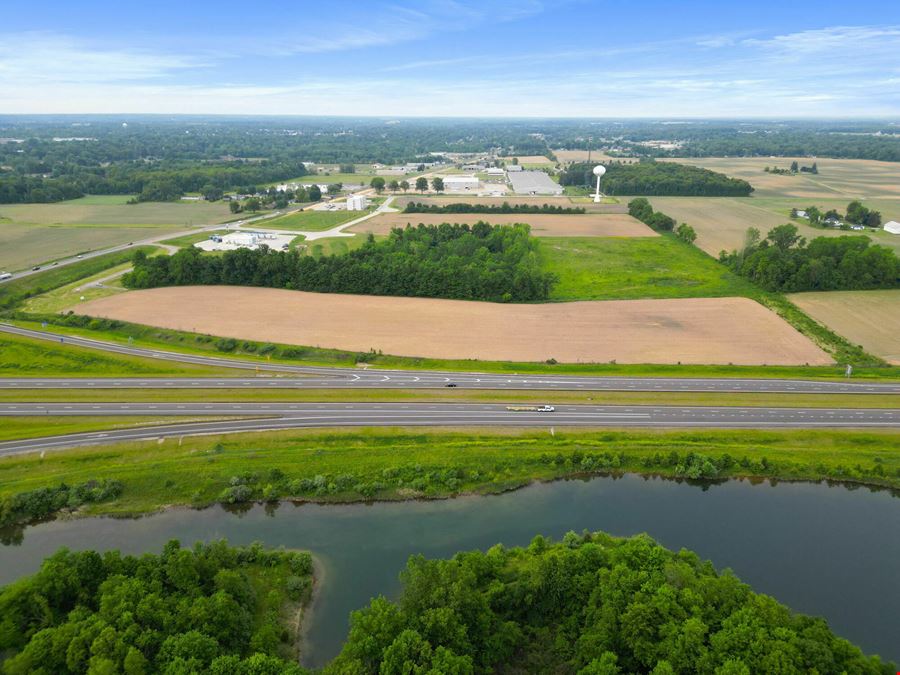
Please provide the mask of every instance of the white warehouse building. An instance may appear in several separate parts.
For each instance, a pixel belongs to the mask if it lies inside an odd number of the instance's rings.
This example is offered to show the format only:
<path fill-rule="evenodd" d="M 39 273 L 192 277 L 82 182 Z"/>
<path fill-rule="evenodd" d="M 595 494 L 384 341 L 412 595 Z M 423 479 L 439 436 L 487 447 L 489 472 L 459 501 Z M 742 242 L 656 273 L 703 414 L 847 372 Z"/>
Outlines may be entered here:
<path fill-rule="evenodd" d="M 365 211 L 369 206 L 369 202 L 368 198 L 362 195 L 350 195 L 346 201 L 346 209 L 349 211 Z"/>
<path fill-rule="evenodd" d="M 900 222 L 894 221 L 890 221 L 884 224 L 883 229 L 888 232 L 894 234 L 900 234 Z"/>
<path fill-rule="evenodd" d="M 443 182 L 445 190 L 449 192 L 454 192 L 477 191 L 480 186 L 480 181 L 476 176 L 466 175 L 455 175 L 443 177 Z"/>

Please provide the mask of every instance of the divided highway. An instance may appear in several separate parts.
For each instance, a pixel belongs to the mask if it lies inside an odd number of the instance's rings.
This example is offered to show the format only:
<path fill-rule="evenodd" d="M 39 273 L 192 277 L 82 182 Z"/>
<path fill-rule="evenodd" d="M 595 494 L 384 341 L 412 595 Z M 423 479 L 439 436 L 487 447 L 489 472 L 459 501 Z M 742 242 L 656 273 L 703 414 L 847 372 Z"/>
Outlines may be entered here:
<path fill-rule="evenodd" d="M 196 422 L 65 435 L 45 438 L 0 442 L 0 455 L 6 455 L 79 446 L 180 436 L 303 428 L 370 426 L 407 426 L 626 427 L 785 428 L 900 428 L 900 411 L 877 409 L 828 409 L 736 407 L 626 406 L 557 406 L 555 412 L 539 412 L 532 410 L 509 410 L 505 405 L 487 404 L 295 403 L 170 403 L 160 404 L 138 403 L 19 403 L 0 405 L 0 416 L 76 415 L 81 416 L 255 416 L 255 419 Z"/>
<path fill-rule="evenodd" d="M 121 354 L 206 366 L 265 372 L 270 377 L 204 378 L 0 378 L 0 389 L 104 389 L 127 388 L 203 389 L 242 388 L 404 388 L 438 388 L 451 384 L 464 388 L 508 390 L 718 392 L 869 394 L 900 394 L 900 383 L 800 380 L 782 379 L 598 377 L 574 375 L 516 375 L 435 371 L 416 371 L 304 366 L 180 353 L 125 345 L 0 324 L 1 332 Z"/>

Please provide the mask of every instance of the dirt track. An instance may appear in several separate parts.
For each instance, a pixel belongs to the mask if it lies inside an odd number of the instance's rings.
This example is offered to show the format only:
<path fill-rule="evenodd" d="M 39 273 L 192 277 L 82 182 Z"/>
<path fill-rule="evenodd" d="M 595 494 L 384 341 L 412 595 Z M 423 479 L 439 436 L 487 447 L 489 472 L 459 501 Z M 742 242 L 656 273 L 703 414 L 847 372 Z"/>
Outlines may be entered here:
<path fill-rule="evenodd" d="M 832 359 L 777 316 L 751 300 L 740 298 L 713 298 L 560 303 L 556 304 L 511 305 L 461 301 L 310 293 L 274 289 L 212 286 L 164 288 L 130 292 L 82 303 L 79 313 L 226 337 L 358 351 L 380 350 L 387 354 L 441 358 L 493 360 L 583 362 L 733 364 L 828 364 Z"/>
<path fill-rule="evenodd" d="M 580 214 L 566 215 L 544 214 L 456 214 L 388 213 L 376 216 L 349 229 L 351 231 L 379 234 L 389 234 L 392 228 L 420 224 L 460 223 L 471 224 L 482 221 L 498 225 L 521 223 L 528 223 L 534 236 L 603 236 L 630 237 L 659 236 L 656 232 L 627 214 Z"/>

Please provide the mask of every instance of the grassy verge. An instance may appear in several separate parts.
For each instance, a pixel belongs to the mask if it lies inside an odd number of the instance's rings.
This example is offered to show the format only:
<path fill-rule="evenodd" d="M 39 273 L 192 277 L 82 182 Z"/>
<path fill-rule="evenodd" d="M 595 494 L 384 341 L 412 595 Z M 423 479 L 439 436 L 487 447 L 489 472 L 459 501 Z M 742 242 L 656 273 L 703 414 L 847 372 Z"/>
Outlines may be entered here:
<path fill-rule="evenodd" d="M 187 438 L 181 443 L 173 439 L 49 453 L 44 459 L 34 454 L 0 459 L 0 498 L 43 487 L 105 479 L 121 481 L 124 490 L 117 500 L 85 507 L 85 514 L 134 514 L 151 512 L 168 505 L 206 505 L 220 500 L 231 503 L 282 498 L 334 501 L 377 499 L 441 498 L 467 492 L 495 492 L 513 489 L 531 482 L 592 473 L 635 472 L 687 478 L 743 477 L 816 480 L 830 478 L 900 489 L 900 436 L 894 432 L 859 431 L 656 431 L 582 430 L 551 433 L 533 430 L 428 430 L 370 429 L 362 430 L 309 430 Z"/>
<path fill-rule="evenodd" d="M 6 389 L 0 390 L 0 402 L 8 403 L 23 402 L 178 402 L 310 402 L 319 403 L 342 402 L 414 402 L 533 403 L 613 405 L 740 406 L 826 408 L 897 408 L 900 404 L 900 395 L 869 394 L 865 395 L 837 394 L 679 392 L 527 391 L 448 389 L 286 389 L 266 388 L 266 379 L 262 378 L 259 387 L 234 389 Z"/>
<path fill-rule="evenodd" d="M 199 417 L 175 416 L 169 417 L 149 416 L 98 417 L 84 416 L 51 416 L 3 417 L 0 426 L 0 441 L 6 441 L 56 435 L 104 431 L 201 421 L 220 421 L 242 418 L 238 417 Z"/>
<path fill-rule="evenodd" d="M 62 377 L 117 376 L 217 376 L 224 374 L 232 376 L 244 371 L 211 367 L 117 354 L 65 344 L 0 333 L 0 377 Z"/>
<path fill-rule="evenodd" d="M 135 251 L 143 250 L 150 256 L 157 248 L 153 246 L 139 246 L 125 250 L 106 254 L 61 267 L 51 269 L 20 279 L 16 279 L 0 285 L 0 309 L 8 309 L 16 306 L 29 298 L 83 279 L 91 277 L 111 268 L 131 261 Z"/>
<path fill-rule="evenodd" d="M 349 367 L 366 364 L 382 368 L 417 369 L 514 374 L 551 374 L 613 376 L 674 377 L 791 378 L 822 379 L 841 379 L 844 374 L 844 366 L 756 366 L 648 364 L 558 364 L 436 359 L 395 356 L 276 344 L 273 351 L 264 352 L 269 362 L 286 364 Z M 32 329 L 40 329 L 40 320 L 50 322 L 53 332 L 118 343 L 190 354 L 198 354 L 247 359 L 259 358 L 259 352 L 269 349 L 267 344 L 242 340 L 233 352 L 222 352 L 217 347 L 217 339 L 211 336 L 120 322 L 114 328 L 104 327 L 91 328 L 95 323 L 86 318 L 83 325 L 78 325 L 79 318 L 45 315 L 37 316 L 20 313 L 11 313 L 8 322 Z M 900 380 L 900 366 L 871 366 L 855 368 L 853 379 Z"/>
<path fill-rule="evenodd" d="M 669 236 L 629 238 L 607 237 L 562 237 L 541 239 L 542 270 L 556 274 L 560 279 L 551 292 L 551 299 L 556 301 L 661 298 L 725 297 L 738 296 L 753 297 L 759 293 L 753 285 L 737 276 L 698 249 L 688 246 Z"/>
<path fill-rule="evenodd" d="M 358 212 L 342 210 L 329 211 L 321 210 L 307 210 L 296 212 L 259 223 L 261 227 L 276 229 L 311 231 L 322 231 L 327 230 L 365 215 L 365 212 Z"/>

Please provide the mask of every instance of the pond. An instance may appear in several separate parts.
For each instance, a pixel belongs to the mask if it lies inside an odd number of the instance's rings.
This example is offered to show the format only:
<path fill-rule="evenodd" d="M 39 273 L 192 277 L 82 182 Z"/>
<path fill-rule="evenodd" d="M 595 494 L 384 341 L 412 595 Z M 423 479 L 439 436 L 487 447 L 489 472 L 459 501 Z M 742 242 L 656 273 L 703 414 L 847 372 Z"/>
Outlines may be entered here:
<path fill-rule="evenodd" d="M 376 594 L 395 595 L 399 589 L 398 575 L 411 553 L 445 558 L 460 550 L 488 548 L 499 542 L 510 546 L 527 544 L 537 533 L 559 539 L 566 531 L 599 530 L 622 536 L 646 532 L 669 549 L 690 548 L 720 569 L 729 567 L 759 592 L 768 593 L 797 611 L 826 617 L 835 632 L 883 658 L 900 660 L 900 573 L 900 502 L 890 492 L 806 483 L 755 484 L 737 480 L 703 487 L 670 480 L 629 475 L 539 484 L 503 495 L 436 501 L 344 505 L 284 504 L 274 507 L 255 506 L 238 515 L 217 507 L 200 511 L 178 509 L 135 520 L 103 518 L 48 522 L 27 529 L 21 544 L 0 547 L 0 585 L 37 570 L 41 560 L 63 546 L 74 550 L 118 548 L 128 553 L 159 552 L 164 542 L 175 537 L 187 546 L 199 539 L 227 538 L 233 545 L 261 541 L 267 546 L 309 549 L 317 556 L 325 573 L 308 630 L 304 663 L 320 667 L 337 653 L 346 636 L 350 611 L 364 606 Z"/>

